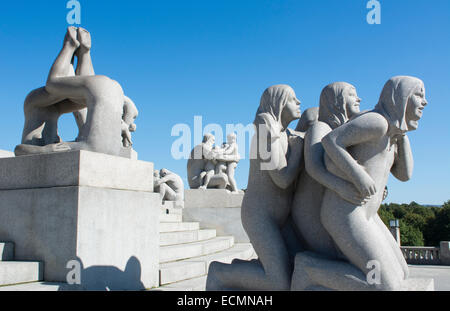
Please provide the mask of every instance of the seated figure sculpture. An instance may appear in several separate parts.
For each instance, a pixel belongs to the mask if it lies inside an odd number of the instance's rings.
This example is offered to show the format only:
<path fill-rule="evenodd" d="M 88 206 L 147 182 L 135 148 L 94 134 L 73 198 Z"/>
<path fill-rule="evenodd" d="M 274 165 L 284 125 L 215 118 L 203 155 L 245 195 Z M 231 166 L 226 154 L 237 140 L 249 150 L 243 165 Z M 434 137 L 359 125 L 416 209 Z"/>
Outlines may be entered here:
<path fill-rule="evenodd" d="M 161 169 L 161 171 L 155 170 L 154 175 L 154 180 L 155 192 L 159 192 L 162 201 L 167 201 L 184 202 L 184 184 L 182 178 L 178 175 L 172 172 L 167 169 Z"/>
<path fill-rule="evenodd" d="M 209 189 L 227 189 L 236 192 L 238 191 L 234 177 L 235 169 L 240 158 L 235 140 L 235 136 L 229 135 L 228 147 L 225 149 L 214 147 L 215 141 L 215 137 L 209 133 L 204 135 L 202 144 L 195 146 L 191 153 L 187 165 L 188 181 L 191 189 L 200 189 L 204 190 Z"/>
<path fill-rule="evenodd" d="M 136 124 L 134 122 L 138 115 L 138 111 L 134 103 L 131 99 L 124 95 L 124 101 L 122 121 L 121 120 L 122 139 L 123 147 L 127 148 L 133 145 L 131 133 L 135 132 L 137 128 Z"/>
<path fill-rule="evenodd" d="M 213 149 L 213 154 L 214 160 L 210 160 L 216 164 L 215 173 L 217 175 L 223 172 L 225 172 L 228 178 L 230 190 L 234 193 L 239 193 L 238 187 L 234 177 L 235 173 L 235 170 L 240 159 L 240 157 L 238 149 L 238 145 L 236 141 L 236 133 L 232 133 L 227 136 L 227 143 L 223 144 L 222 148 L 217 147 Z"/>
<path fill-rule="evenodd" d="M 32 91 L 27 97 L 24 104 L 25 122 L 21 144 L 16 147 L 15 152 L 16 156 L 31 154 L 36 154 L 77 150 L 86 150 L 120 156 L 126 141 L 131 137 L 126 133 L 127 139 L 123 139 L 123 122 L 127 123 L 130 132 L 134 128 L 132 120 L 137 114 L 137 110 L 127 108 L 135 104 L 124 96 L 123 90 L 119 84 L 105 76 L 95 75 L 90 54 L 91 44 L 91 36 L 84 28 L 69 27 L 64 40 L 63 48 L 54 63 L 50 71 L 46 86 Z M 75 142 L 62 142 L 58 134 L 58 120 L 61 115 L 67 113 L 73 113 L 79 129 L 79 134 Z M 78 60 L 76 72 L 74 72 L 73 63 L 75 56 Z"/>

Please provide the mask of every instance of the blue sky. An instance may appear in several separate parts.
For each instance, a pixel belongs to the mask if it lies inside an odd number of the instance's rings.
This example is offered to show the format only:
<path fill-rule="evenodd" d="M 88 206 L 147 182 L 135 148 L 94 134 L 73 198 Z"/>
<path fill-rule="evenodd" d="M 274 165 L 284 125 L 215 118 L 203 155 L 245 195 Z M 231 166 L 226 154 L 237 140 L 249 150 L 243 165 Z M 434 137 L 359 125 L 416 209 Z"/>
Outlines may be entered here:
<path fill-rule="evenodd" d="M 362 109 L 374 108 L 385 81 L 396 75 L 414 75 L 425 81 L 428 103 L 418 131 L 409 134 L 415 159 L 415 172 L 412 180 L 406 183 L 397 182 L 391 175 L 389 202 L 417 202 L 425 204 L 441 204 L 450 198 L 449 178 L 450 174 L 450 102 L 450 0 L 381 0 L 381 25 L 369 25 L 366 21 L 366 0 L 309 0 L 268 1 L 264 0 L 132 1 L 80 0 L 82 7 L 82 25 L 92 33 L 93 41 L 92 55 L 97 74 L 104 74 L 120 82 L 128 96 L 135 101 L 140 111 L 134 141 L 141 160 L 154 162 L 157 168 L 167 167 L 186 178 L 186 160 L 174 160 L 171 155 L 171 147 L 176 138 L 171 136 L 172 127 L 182 122 L 193 127 L 194 116 L 203 116 L 203 124 L 248 124 L 252 122 L 263 90 L 273 84 L 285 83 L 293 87 L 302 103 L 302 109 L 317 106 L 321 89 L 330 82 L 345 81 L 355 85 L 362 101 Z M 0 13 L 0 91 L 1 116 L 0 129 L 0 149 L 11 150 L 20 142 L 23 123 L 23 101 L 28 92 L 44 85 L 49 69 L 60 49 L 67 25 L 66 0 L 2 1 Z M 76 137 L 75 123 L 69 114 L 61 119 L 60 134 L 65 141 Z M 249 164 L 246 159 L 239 164 L 236 177 L 239 187 L 246 188 Z"/>

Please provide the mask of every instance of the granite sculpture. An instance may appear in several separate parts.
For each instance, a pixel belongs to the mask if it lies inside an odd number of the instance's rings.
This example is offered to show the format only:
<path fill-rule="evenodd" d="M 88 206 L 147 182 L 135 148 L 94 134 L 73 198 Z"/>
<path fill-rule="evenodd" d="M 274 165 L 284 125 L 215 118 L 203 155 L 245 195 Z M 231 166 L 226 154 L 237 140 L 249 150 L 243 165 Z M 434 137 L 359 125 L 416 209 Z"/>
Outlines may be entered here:
<path fill-rule="evenodd" d="M 222 145 L 221 147 L 215 146 L 215 136 L 209 133 L 204 135 L 202 143 L 194 147 L 190 155 L 187 166 L 188 179 L 189 185 L 191 189 L 226 189 L 235 193 L 239 192 L 234 176 L 237 165 L 240 160 L 236 138 L 236 134 L 232 133 L 227 136 L 227 143 Z"/>
<path fill-rule="evenodd" d="M 21 144 L 16 147 L 15 152 L 16 156 L 57 152 L 82 150 L 91 151 L 119 156 L 123 154 L 123 149 L 132 145 L 130 132 L 135 131 L 134 119 L 137 115 L 137 109 L 129 98 L 125 97 L 121 86 L 116 82 L 105 76 L 95 75 L 90 52 L 92 44 L 90 32 L 82 28 L 68 27 L 63 46 L 50 71 L 46 85 L 33 91 L 27 96 L 24 105 L 25 122 Z M 62 142 L 58 134 L 58 120 L 60 116 L 67 113 L 73 113 L 80 133 L 74 142 Z M 77 67 L 75 72 L 73 65 L 75 57 L 77 58 Z"/>
<path fill-rule="evenodd" d="M 289 290 L 292 271 L 288 250 L 282 234 L 282 228 L 290 214 L 292 196 L 294 183 L 300 169 L 303 150 L 303 140 L 288 129 L 288 125 L 293 121 L 300 118 L 300 102 L 296 97 L 294 90 L 286 85 L 277 85 L 269 88 L 263 93 L 254 123 L 256 130 L 252 147 L 257 149 L 250 152 L 257 157 L 250 160 L 250 169 L 248 187 L 244 197 L 241 209 L 242 223 L 257 254 L 260 259 L 251 261 L 235 261 L 230 265 L 214 262 L 210 265 L 207 283 L 207 290 Z M 272 157 L 266 157 L 265 151 L 270 151 Z M 262 169 L 274 165 L 271 169 Z"/>
<path fill-rule="evenodd" d="M 343 82 L 332 83 L 322 90 L 319 111 L 313 109 L 296 128 L 305 135 L 286 129 L 290 122 L 300 117 L 294 108 L 298 102 L 292 89 L 287 86 L 274 86 L 265 91 L 255 121 L 257 131 L 254 138 L 257 142 L 257 159 L 251 160 L 248 189 L 244 197 L 242 208 L 242 223 L 259 258 L 252 261 L 235 260 L 231 265 L 215 262 L 210 265 L 207 283 L 207 290 L 406 290 L 421 287 L 409 278 L 408 267 L 397 243 L 377 213 L 384 196 L 387 180 L 390 172 L 401 181 L 408 181 L 412 176 L 413 160 L 407 132 L 416 130 L 426 104 L 424 83 L 415 77 L 399 76 L 390 79 L 383 88 L 378 105 L 371 111 L 360 113 L 360 101 L 354 86 Z M 269 158 L 264 152 L 269 151 Z"/>
<path fill-rule="evenodd" d="M 172 172 L 167 169 L 162 169 L 160 170 L 155 170 L 154 175 L 154 187 L 155 185 L 154 191 L 160 193 L 160 197 L 162 201 L 167 201 L 184 202 L 184 184 L 182 178 L 178 175 Z"/>

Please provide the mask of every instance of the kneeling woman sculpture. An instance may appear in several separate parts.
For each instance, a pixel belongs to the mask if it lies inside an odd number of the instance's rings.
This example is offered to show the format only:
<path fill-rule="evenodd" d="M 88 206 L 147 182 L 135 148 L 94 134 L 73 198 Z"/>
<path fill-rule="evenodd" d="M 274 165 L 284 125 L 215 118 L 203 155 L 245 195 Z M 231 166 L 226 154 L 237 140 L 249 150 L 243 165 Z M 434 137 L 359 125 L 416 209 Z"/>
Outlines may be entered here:
<path fill-rule="evenodd" d="M 251 152 L 252 156 L 248 186 L 242 205 L 242 219 L 243 225 L 260 260 L 246 261 L 235 260 L 231 265 L 214 262 L 210 265 L 207 283 L 207 290 L 239 289 L 244 290 L 289 290 L 291 277 L 293 269 L 282 233 L 282 229 L 285 224 L 290 212 L 294 182 L 298 174 L 302 157 L 303 141 L 299 136 L 294 135 L 288 130 L 288 126 L 292 121 L 300 118 L 299 102 L 292 88 L 286 85 L 277 85 L 269 88 L 264 92 L 254 123 L 256 127 L 256 133 L 253 139 Z"/>
<path fill-rule="evenodd" d="M 335 129 L 321 140 L 326 153 L 324 158 L 328 171 L 351 183 L 365 199 L 361 204 L 352 203 L 344 199 L 330 188 L 325 190 L 320 211 L 321 223 L 333 240 L 348 262 L 328 260 L 306 253 L 297 254 L 293 283 L 293 287 L 298 291 L 312 285 L 338 290 L 396 290 L 407 289 L 408 267 L 398 245 L 378 215 L 378 210 L 383 199 L 384 191 L 390 171 L 398 180 L 407 181 L 412 177 L 413 160 L 407 133 L 418 128 L 418 121 L 422 116 L 422 110 L 427 104 L 423 82 L 416 78 L 404 76 L 399 76 L 390 79 L 384 87 L 378 104 L 373 111 L 364 113 L 345 124 Z M 375 266 L 379 275 L 374 282 L 369 282 L 367 277 Z"/>

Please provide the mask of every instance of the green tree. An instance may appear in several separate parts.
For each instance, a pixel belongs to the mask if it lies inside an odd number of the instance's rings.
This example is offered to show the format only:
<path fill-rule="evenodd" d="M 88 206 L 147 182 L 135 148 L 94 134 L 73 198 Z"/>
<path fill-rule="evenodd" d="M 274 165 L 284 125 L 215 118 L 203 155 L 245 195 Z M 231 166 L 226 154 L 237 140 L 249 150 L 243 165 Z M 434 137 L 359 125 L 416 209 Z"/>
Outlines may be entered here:
<path fill-rule="evenodd" d="M 437 212 L 436 216 L 429 224 L 427 229 L 428 241 L 432 246 L 438 246 L 441 241 L 450 241 L 450 200 L 445 202 L 442 208 Z"/>
<path fill-rule="evenodd" d="M 416 227 L 406 222 L 407 221 L 400 220 L 400 233 L 401 245 L 404 246 L 424 246 L 424 238 L 422 233 L 419 228 Z"/>

